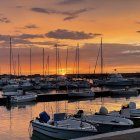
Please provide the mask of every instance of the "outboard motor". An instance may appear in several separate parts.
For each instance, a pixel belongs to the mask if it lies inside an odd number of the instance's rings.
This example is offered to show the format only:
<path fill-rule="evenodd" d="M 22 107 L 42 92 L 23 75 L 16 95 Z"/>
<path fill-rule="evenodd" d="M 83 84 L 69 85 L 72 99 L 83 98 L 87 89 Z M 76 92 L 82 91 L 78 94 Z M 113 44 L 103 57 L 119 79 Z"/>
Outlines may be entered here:
<path fill-rule="evenodd" d="M 50 119 L 50 117 L 45 111 L 39 114 L 40 119 L 38 120 L 41 122 L 47 123 Z"/>
<path fill-rule="evenodd" d="M 73 117 L 77 118 L 81 118 L 84 113 L 84 111 L 82 110 L 77 110 L 79 111 L 75 114 L 74 115 Z"/>
<path fill-rule="evenodd" d="M 136 109 L 136 103 L 134 102 L 130 102 L 129 104 L 129 108 L 132 109 Z"/>

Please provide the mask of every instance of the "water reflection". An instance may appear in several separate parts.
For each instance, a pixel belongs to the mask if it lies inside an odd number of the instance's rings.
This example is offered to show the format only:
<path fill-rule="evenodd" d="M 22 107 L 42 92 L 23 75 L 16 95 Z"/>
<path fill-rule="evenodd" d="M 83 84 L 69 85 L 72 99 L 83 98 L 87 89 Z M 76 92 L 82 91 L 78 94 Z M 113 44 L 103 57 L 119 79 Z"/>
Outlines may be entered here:
<path fill-rule="evenodd" d="M 19 103 L 21 102 L 17 103 L 14 103 L 10 104 L 12 103 L 7 103 L 6 108 L 8 110 L 10 110 L 14 108 L 18 108 L 18 109 L 22 108 L 26 108 L 28 106 L 35 106 L 37 102 L 33 101 L 35 102 L 23 102 Z"/>
<path fill-rule="evenodd" d="M 99 108 L 103 105 L 107 107 L 109 111 L 117 110 L 121 110 L 120 109 L 123 103 L 128 103 L 131 101 L 135 101 L 137 105 L 138 108 L 140 108 L 140 96 L 136 96 L 138 97 L 132 97 L 128 98 L 122 97 L 115 97 L 113 98 L 109 97 L 84 99 L 64 101 L 46 102 L 37 103 L 33 102 L 34 103 L 18 104 L 13 104 L 6 107 L 2 106 L 0 108 L 0 116 L 1 120 L 0 127 L 0 139 L 5 140 L 30 140 L 29 131 L 29 123 L 33 118 L 37 117 L 40 112 L 45 111 L 49 113 L 51 115 L 57 112 L 62 112 L 75 113 L 76 110 L 81 109 L 88 112 L 94 112 L 92 113 L 99 111 Z M 45 140 L 50 138 L 43 135 L 43 136 L 39 134 L 33 133 L 32 140 Z"/>

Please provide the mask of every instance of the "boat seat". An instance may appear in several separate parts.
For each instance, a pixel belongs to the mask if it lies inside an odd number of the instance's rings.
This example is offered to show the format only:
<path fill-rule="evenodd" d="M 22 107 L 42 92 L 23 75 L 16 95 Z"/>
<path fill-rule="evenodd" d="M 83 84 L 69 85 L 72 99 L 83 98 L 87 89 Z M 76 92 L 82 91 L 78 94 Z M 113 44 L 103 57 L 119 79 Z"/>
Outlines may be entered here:
<path fill-rule="evenodd" d="M 66 115 L 66 113 L 55 113 L 54 116 L 54 121 L 60 121 L 65 119 Z"/>

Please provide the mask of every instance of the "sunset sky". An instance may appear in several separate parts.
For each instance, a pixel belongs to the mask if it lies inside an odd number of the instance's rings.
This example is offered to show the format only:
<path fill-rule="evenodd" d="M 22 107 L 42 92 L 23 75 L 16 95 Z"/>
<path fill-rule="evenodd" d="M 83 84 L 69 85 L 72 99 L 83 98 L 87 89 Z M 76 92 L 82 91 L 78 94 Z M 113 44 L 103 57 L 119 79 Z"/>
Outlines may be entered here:
<path fill-rule="evenodd" d="M 55 50 L 54 45 L 57 43 L 60 49 L 60 60 L 62 69 L 61 74 L 65 74 L 66 55 L 67 47 L 69 51 L 68 62 L 68 73 L 73 73 L 75 57 L 75 50 L 78 43 L 80 47 L 80 73 L 93 73 L 100 43 L 101 37 L 103 38 L 104 72 L 113 72 L 113 70 L 117 68 L 117 72 L 140 72 L 140 14 L 140 0 L 0 0 L 1 4 L 0 5 L 0 69 L 1 73 L 9 73 L 9 36 L 12 37 L 13 62 L 17 73 L 17 56 L 19 52 L 21 69 L 22 74 L 29 74 L 29 52 L 32 47 L 32 74 L 37 73 L 42 73 L 42 48 L 45 48 L 45 65 L 47 62 L 47 56 L 50 55 L 50 72 L 51 74 L 55 73 Z M 100 73 L 100 62 L 98 62 L 98 66 L 96 72 Z"/>

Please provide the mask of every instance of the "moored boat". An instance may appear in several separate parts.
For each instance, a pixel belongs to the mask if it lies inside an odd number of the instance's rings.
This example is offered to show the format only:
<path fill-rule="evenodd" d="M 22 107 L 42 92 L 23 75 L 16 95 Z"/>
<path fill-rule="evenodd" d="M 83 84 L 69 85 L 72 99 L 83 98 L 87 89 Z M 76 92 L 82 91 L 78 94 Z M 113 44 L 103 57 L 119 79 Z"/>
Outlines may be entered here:
<path fill-rule="evenodd" d="M 109 116 L 108 113 L 107 109 L 105 107 L 101 107 L 99 113 L 97 113 L 89 115 L 85 115 L 82 113 L 85 113 L 81 110 L 77 115 L 79 115 L 74 117 L 80 117 L 82 116 L 86 122 L 90 123 L 95 125 L 98 131 L 98 132 L 102 133 L 109 132 L 118 131 L 128 129 L 133 127 L 133 122 L 129 119 L 123 118 L 119 116 Z"/>
<path fill-rule="evenodd" d="M 23 94 L 23 90 L 19 90 L 15 91 L 10 91 L 4 92 L 3 91 L 2 96 L 18 96 Z"/>
<path fill-rule="evenodd" d="M 95 93 L 93 91 L 89 90 L 81 90 L 83 91 L 77 90 L 79 91 L 74 90 L 73 91 L 69 91 L 68 94 L 69 97 L 94 97 Z"/>
<path fill-rule="evenodd" d="M 123 89 L 119 89 L 111 90 L 111 93 L 114 95 L 127 95 L 125 96 L 130 95 L 138 95 L 138 93 L 139 93 L 137 89 L 127 87 Z"/>
<path fill-rule="evenodd" d="M 27 95 L 15 96 L 11 98 L 10 102 L 12 103 L 16 103 L 29 102 L 36 100 L 37 95 L 33 94 L 29 94 Z"/>
<path fill-rule="evenodd" d="M 88 124 L 90 123 L 82 122 L 81 120 L 77 120 L 73 118 L 67 118 L 65 117 L 65 113 L 54 114 L 54 121 L 52 120 L 50 120 L 50 116 L 45 112 L 43 112 L 40 114 L 40 118 L 34 119 L 36 120 L 31 121 L 33 127 L 33 131 L 37 131 L 37 132 L 41 133 L 50 137 L 61 139 L 68 139 L 77 138 L 85 136 L 93 135 L 98 134 L 98 133 L 94 125 Z"/>
<path fill-rule="evenodd" d="M 113 111 L 109 113 L 111 115 L 123 117 L 127 118 L 133 121 L 134 123 L 134 127 L 140 127 L 140 109 L 137 109 L 136 107 L 136 103 L 135 102 L 131 102 L 128 104 L 122 105 L 122 107 L 120 111 Z"/>

